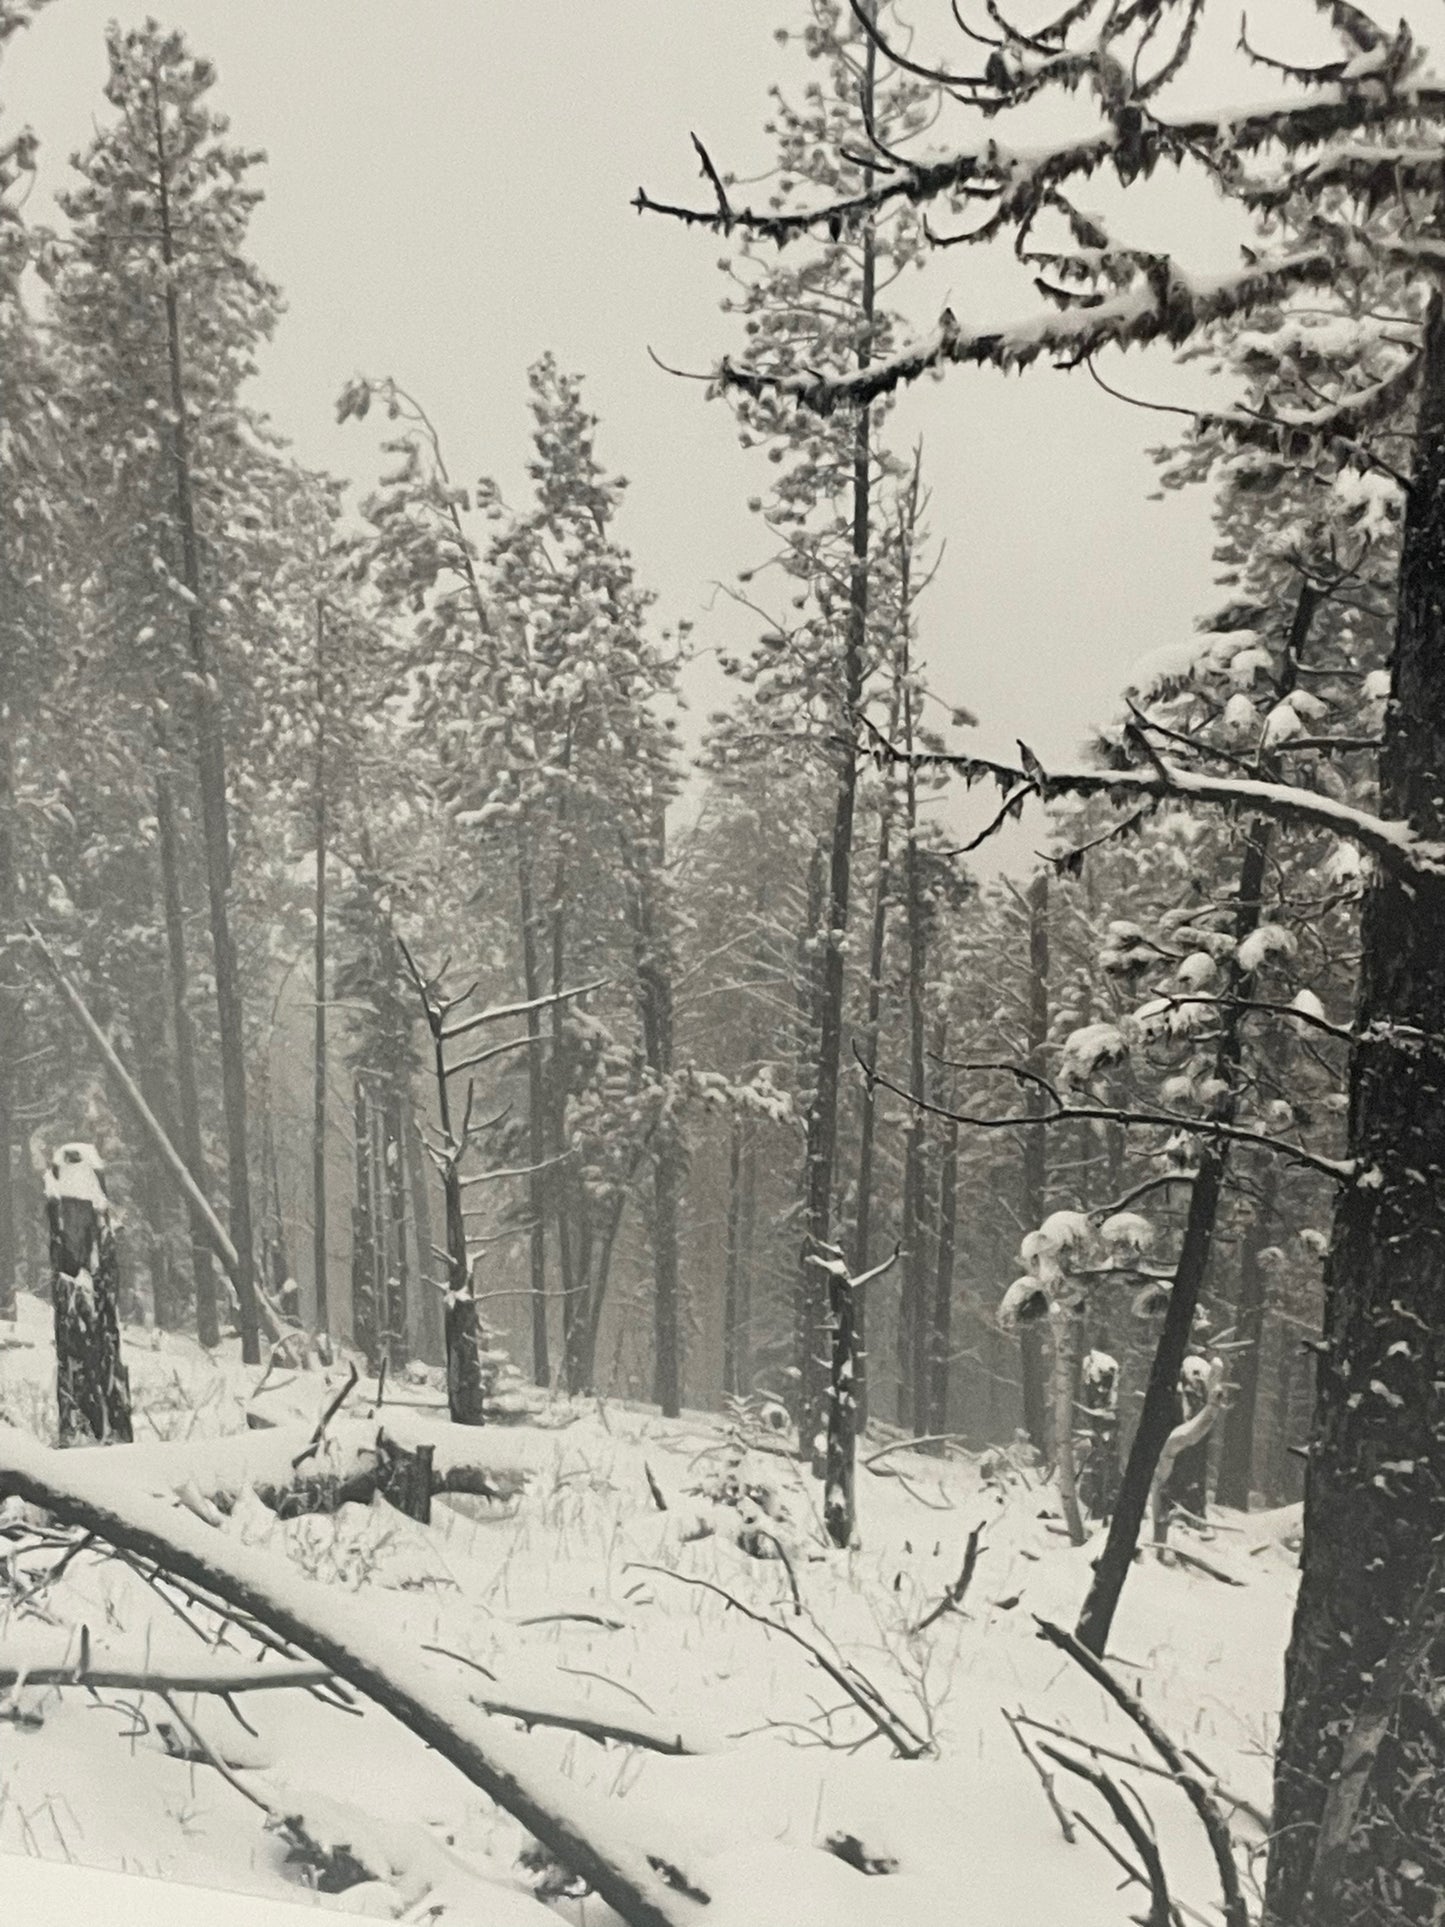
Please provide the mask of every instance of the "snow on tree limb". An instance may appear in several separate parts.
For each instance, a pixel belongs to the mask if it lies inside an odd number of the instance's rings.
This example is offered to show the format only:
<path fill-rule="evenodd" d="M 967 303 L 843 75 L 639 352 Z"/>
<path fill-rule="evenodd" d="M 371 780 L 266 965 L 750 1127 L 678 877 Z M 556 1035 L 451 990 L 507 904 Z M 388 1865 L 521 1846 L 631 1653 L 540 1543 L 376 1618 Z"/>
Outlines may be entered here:
<path fill-rule="evenodd" d="M 684 1843 L 636 1838 L 625 1808 L 580 1788 L 538 1759 L 528 1741 L 468 1704 L 457 1692 L 455 1675 L 422 1657 L 412 1643 L 378 1626 L 374 1602 L 323 1589 L 278 1558 L 229 1538 L 137 1489 L 130 1452 L 62 1454 L 10 1428 L 0 1429 L 0 1496 L 20 1498 L 235 1605 L 299 1647 L 390 1713 L 530 1831 L 550 1854 L 593 1886 L 630 1927 L 693 1927 L 702 1918 L 696 1880 L 676 1885 L 692 1854 Z"/>
<path fill-rule="evenodd" d="M 891 355 L 845 373 L 769 372 L 723 359 L 716 376 L 721 386 L 756 396 L 781 395 L 825 417 L 841 407 L 862 407 L 931 371 L 953 364 L 989 364 L 1006 371 L 1024 367 L 1047 354 L 1075 363 L 1108 347 L 1126 347 L 1163 339 L 1178 346 L 1206 324 L 1248 312 L 1299 287 L 1334 280 L 1341 266 L 1335 249 L 1318 244 L 1252 260 L 1234 273 L 1191 277 L 1166 257 L 1157 257 L 1128 290 L 1090 304 L 1045 311 L 1019 324 L 987 329 L 965 328 L 947 308 L 932 333 Z"/>
<path fill-rule="evenodd" d="M 1124 184 L 1161 166 L 1213 153 L 1250 154 L 1275 146 L 1291 152 L 1321 146 L 1333 137 L 1378 122 L 1382 111 L 1379 90 L 1334 83 L 1314 90 L 1308 98 L 1291 97 L 1240 109 L 1225 108 L 1178 120 L 1124 114 L 1092 138 L 1017 149 L 992 139 L 961 147 L 943 158 L 917 161 L 883 174 L 871 188 L 810 207 L 778 212 L 735 206 L 725 194 L 711 207 L 662 203 L 639 188 L 632 204 L 639 212 L 658 213 L 726 235 L 741 230 L 778 246 L 809 235 L 837 238 L 899 204 L 926 205 L 959 193 L 993 195 L 1016 219 L 1042 202 L 1048 191 L 1111 166 Z M 1400 117 L 1436 118 L 1445 114 L 1445 85 L 1429 77 L 1391 91 L 1391 108 Z"/>
<path fill-rule="evenodd" d="M 959 753 L 923 752 L 909 758 L 864 718 L 875 753 L 888 762 L 913 761 L 917 767 L 954 769 L 969 783 L 986 778 L 1009 790 L 1008 809 L 1020 807 L 1031 795 L 1047 801 L 1059 795 L 1106 796 L 1117 801 L 1139 797 L 1186 800 L 1242 809 L 1297 827 L 1329 832 L 1358 845 L 1386 864 L 1434 876 L 1445 874 L 1445 846 L 1417 836 L 1405 822 L 1384 818 L 1296 785 L 1188 771 L 1156 755 L 1151 769 L 1057 768 L 1046 770 L 1023 744 L 1019 767 Z"/>

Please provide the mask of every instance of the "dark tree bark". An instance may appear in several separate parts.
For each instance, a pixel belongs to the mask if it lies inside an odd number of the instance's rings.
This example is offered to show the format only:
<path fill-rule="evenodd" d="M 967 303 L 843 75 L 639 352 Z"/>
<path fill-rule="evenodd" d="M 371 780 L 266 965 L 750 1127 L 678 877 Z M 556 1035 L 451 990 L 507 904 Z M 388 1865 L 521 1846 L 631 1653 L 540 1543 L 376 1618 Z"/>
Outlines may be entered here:
<path fill-rule="evenodd" d="M 730 1121 L 724 1269 L 723 1342 L 723 1389 L 727 1395 L 737 1397 L 745 1393 L 750 1375 L 745 1342 L 745 1295 L 742 1254 L 742 1213 L 743 1120 L 735 1115 Z"/>
<path fill-rule="evenodd" d="M 155 794 L 165 922 L 171 1019 L 175 1056 L 181 1154 L 198 1188 L 205 1193 L 209 1180 L 203 1144 L 194 1034 L 189 1009 L 189 973 L 180 872 L 180 849 L 173 794 L 162 742 Z M 219 1344 L 219 1313 L 214 1258 L 206 1225 L 197 1210 L 188 1205 L 197 1329 L 200 1344 L 211 1350 Z"/>
<path fill-rule="evenodd" d="M 405 1364 L 409 1356 L 410 1286 L 407 1240 L 407 1221 L 403 1126 L 404 1114 L 401 1092 L 393 1086 L 387 1093 L 382 1115 L 383 1163 L 387 1197 L 387 1220 L 386 1339 L 388 1364 L 393 1371 Z"/>
<path fill-rule="evenodd" d="M 1032 881 L 1027 896 L 1029 979 L 1025 1067 L 1036 1076 L 1045 1076 L 1049 1021 L 1050 944 L 1048 872 L 1040 869 Z M 1025 1433 L 1042 1461 L 1048 1459 L 1050 1442 L 1043 1331 L 1038 1323 L 1026 1322 L 1019 1326 L 1019 1355 Z M 1048 1199 L 1047 1132 L 1036 1126 L 1026 1132 L 1023 1153 L 1023 1180 L 1021 1215 L 1026 1231 L 1037 1228 L 1046 1216 Z M 1041 1087 L 1030 1085 L 1025 1108 L 1038 1115 L 1046 1105 Z"/>
<path fill-rule="evenodd" d="M 821 838 L 812 849 L 807 873 L 804 914 L 799 929 L 796 960 L 796 982 L 799 1092 L 807 1099 L 801 1189 L 806 1200 L 809 1165 L 808 1119 L 813 1115 L 813 1085 L 817 1074 L 823 974 L 821 958 L 827 854 L 826 841 Z M 795 1275 L 793 1306 L 794 1342 L 794 1367 L 791 1390 L 801 1452 L 811 1454 L 816 1415 L 814 1369 L 807 1361 L 816 1359 L 822 1320 L 817 1283 L 803 1276 L 805 1267 L 800 1264 Z"/>
<path fill-rule="evenodd" d="M 535 1007 L 526 1014 L 527 1035 L 529 1160 L 533 1168 L 529 1181 L 529 1250 L 533 1375 L 537 1385 L 548 1386 L 551 1377 L 547 1304 L 546 1257 L 546 1216 L 547 1182 L 542 1168 L 547 1159 L 547 1113 L 545 1069 L 541 1047 L 541 1013 Z M 516 854 L 525 997 L 531 1005 L 543 994 L 538 958 L 532 868 L 532 853 L 524 826 L 518 825 Z"/>
<path fill-rule="evenodd" d="M 929 1328 L 929 1408 L 923 1430 L 939 1434 L 950 1429 L 950 1386 L 952 1343 L 954 1267 L 956 1254 L 959 1165 L 959 1126 L 953 1122 L 945 1124 L 939 1171 L 939 1192 L 933 1304 Z M 945 1029 L 940 1023 L 936 1047 L 939 1057 L 946 1049 Z"/>
<path fill-rule="evenodd" d="M 840 1255 L 827 1277 L 828 1309 L 831 1350 L 826 1415 L 824 1526 L 832 1545 L 845 1550 L 853 1541 L 856 1528 L 856 1446 L 857 1424 L 855 1406 L 856 1341 L 855 1312 L 857 1296 Z"/>
<path fill-rule="evenodd" d="M 258 1364 L 260 1354 L 247 1131 L 244 1025 L 238 966 L 230 918 L 231 857 L 224 734 L 207 630 L 190 449 L 190 417 L 179 301 L 176 293 L 174 239 L 170 206 L 170 170 L 158 82 L 152 86 L 161 257 L 166 269 L 164 301 L 170 383 L 172 450 L 194 701 L 195 750 L 200 793 L 221 1060 L 223 1106 L 226 1130 L 230 1234 L 237 1256 L 235 1281 L 244 1361 Z"/>
<path fill-rule="evenodd" d="M 804 1212 L 805 1235 L 799 1275 L 804 1347 L 799 1362 L 804 1432 L 810 1441 L 817 1438 L 823 1389 L 831 1370 L 830 1347 L 820 1344 L 828 1315 L 819 1273 L 808 1259 L 831 1243 L 833 1190 L 837 1165 L 839 1092 L 843 1042 L 845 973 L 843 948 L 850 918 L 858 758 L 856 738 L 866 670 L 871 555 L 872 415 L 866 406 L 858 411 L 853 443 L 851 555 L 846 633 L 839 692 L 840 734 L 828 859 L 827 905 L 823 933 L 816 1075 L 805 1127 Z M 859 366 L 871 360 L 876 316 L 876 248 L 871 229 L 865 228 L 859 240 L 862 259 L 859 304 Z M 865 114 L 871 114 L 876 50 L 869 38 L 861 88 Z M 864 168 L 865 185 L 873 170 Z"/>
<path fill-rule="evenodd" d="M 1235 1338 L 1244 1348 L 1234 1354 L 1235 1388 L 1223 1418 L 1217 1477 L 1217 1499 L 1221 1505 L 1247 1511 L 1254 1486 L 1255 1440 L 1267 1280 L 1259 1255 L 1271 1243 L 1278 1192 L 1278 1170 L 1271 1162 L 1261 1174 L 1261 1195 L 1241 1246 L 1239 1279 L 1233 1319 Z"/>
<path fill-rule="evenodd" d="M 320 1334 L 329 1332 L 327 1184 L 328 1062 L 327 1010 L 328 976 L 327 879 L 329 832 L 326 745 L 327 690 L 325 676 L 325 608 L 319 597 L 316 606 L 315 657 L 315 691 L 316 713 L 313 778 L 313 836 L 315 852 L 313 975 L 314 999 L 312 1140 L 313 1290 L 315 1328 Z"/>
<path fill-rule="evenodd" d="M 886 955 L 889 902 L 893 886 L 892 839 L 895 797 L 891 770 L 885 776 L 879 807 L 879 828 L 869 948 L 865 1015 L 860 1052 L 866 1066 L 877 1063 L 881 1037 L 882 981 Z M 865 1078 L 861 1091 L 853 1271 L 864 1272 L 871 1265 L 875 1146 L 879 1089 L 871 1078 Z M 858 1345 L 856 1402 L 859 1431 L 866 1427 L 870 1395 L 866 1337 L 866 1305 L 860 1301 L 855 1313 Z M 891 742 L 897 731 L 906 658 L 899 652 L 888 722 L 888 737 Z"/>
<path fill-rule="evenodd" d="M 11 1153 L 17 1137 L 15 1121 L 16 1061 L 19 1056 L 23 991 L 16 948 L 8 940 L 15 933 L 18 919 L 18 882 L 15 837 L 14 762 L 11 705 L 5 686 L 6 668 L 3 658 L 8 641 L 0 630 L 0 1321 L 13 1322 L 17 1317 L 16 1290 L 17 1254 L 16 1227 L 16 1195 Z M 6 587 L 0 570 L 0 593 Z"/>
<path fill-rule="evenodd" d="M 1436 1838 L 1445 1765 L 1440 1728 L 1414 1756 L 1399 1746 L 1379 1762 L 1354 1839 L 1333 1880 L 1316 1892 L 1313 1867 L 1322 1808 L 1346 1739 L 1397 1632 L 1416 1610 L 1445 1530 L 1445 1324 L 1440 1317 L 1440 1282 L 1445 1259 L 1445 1123 L 1441 1034 L 1445 997 L 1445 876 L 1380 866 L 1365 895 L 1357 1036 L 1350 1073 L 1349 1150 L 1367 1176 L 1339 1192 L 1325 1277 L 1325 1329 L 1305 1490 L 1305 1553 L 1286 1673 L 1286 1694 L 1276 1766 L 1274 1829 L 1267 1888 L 1267 1918 L 1277 1927 L 1334 1927 L 1385 1907 L 1401 1922 L 1433 1918 L 1439 1883 L 1407 1874 L 1423 1831 L 1409 1788 L 1415 1777 Z M 1432 841 L 1445 838 L 1445 325 L 1437 292 L 1426 317 L 1420 403 L 1402 539 L 1393 665 L 1380 762 L 1380 813 Z"/>
<path fill-rule="evenodd" d="M 373 1370 L 380 1368 L 380 1307 L 376 1301 L 377 1239 L 370 1108 L 363 1080 L 359 1076 L 354 1080 L 353 1113 L 355 1186 L 352 1213 L 352 1342 L 364 1353 Z"/>
<path fill-rule="evenodd" d="M 657 888 L 665 857 L 665 830 L 661 804 L 649 804 L 651 819 L 634 838 L 621 832 L 633 934 L 636 991 L 645 1061 L 660 1110 L 652 1136 L 653 1193 L 652 1234 L 654 1273 L 654 1397 L 666 1417 L 680 1414 L 682 1387 L 679 1260 L 679 1217 L 685 1153 L 672 1085 L 674 1062 L 673 981 L 671 947 Z"/>
<path fill-rule="evenodd" d="M 931 1282 L 928 1264 L 925 1112 L 916 1104 L 911 1110 L 905 1142 L 902 1217 L 904 1264 L 900 1320 L 900 1423 L 922 1434 L 932 1429 L 929 1420 Z M 904 768 L 903 833 L 904 914 L 907 943 L 907 997 L 910 1089 L 921 1097 L 926 1093 L 926 1020 L 928 935 L 920 850 L 917 771 L 912 759 L 916 735 L 915 695 L 911 682 L 907 636 L 900 640 L 903 657 L 902 728 L 904 749 L 909 759 Z M 915 501 L 919 480 L 915 470 Z"/>
<path fill-rule="evenodd" d="M 61 1445 L 132 1442 L 129 1377 L 121 1355 L 118 1297 L 119 1272 L 111 1209 L 93 1146 L 75 1144 L 58 1147 L 46 1185 Z"/>
<path fill-rule="evenodd" d="M 437 1253 L 434 1247 L 430 1200 L 426 1179 L 426 1153 L 412 1096 L 409 1089 L 405 1096 L 405 1156 L 411 1199 L 419 1299 L 418 1344 L 423 1359 L 432 1364 L 443 1362 L 445 1356 L 441 1312 L 441 1296 L 434 1284 Z"/>

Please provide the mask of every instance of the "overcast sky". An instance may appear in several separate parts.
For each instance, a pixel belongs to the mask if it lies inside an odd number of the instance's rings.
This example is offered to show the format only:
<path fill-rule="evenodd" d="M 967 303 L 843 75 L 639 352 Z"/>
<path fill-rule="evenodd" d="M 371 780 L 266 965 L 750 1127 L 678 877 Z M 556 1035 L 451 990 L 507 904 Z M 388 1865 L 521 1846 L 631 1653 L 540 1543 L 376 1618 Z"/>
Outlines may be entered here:
<path fill-rule="evenodd" d="M 493 474 L 518 497 L 527 449 L 526 366 L 547 348 L 586 377 L 605 462 L 632 480 L 622 529 L 667 618 L 693 616 L 700 639 L 741 636 L 738 614 L 714 590 L 764 551 L 745 500 L 766 487 L 767 467 L 738 449 L 728 408 L 656 368 L 646 350 L 679 367 L 706 368 L 737 339 L 720 312 L 719 241 L 629 208 L 639 183 L 670 200 L 700 196 L 688 134 L 697 129 L 721 165 L 745 174 L 766 164 L 766 85 L 808 65 L 774 43 L 774 30 L 804 16 L 804 0 L 174 0 L 161 14 L 219 67 L 216 97 L 238 140 L 268 153 L 251 251 L 284 290 L 289 308 L 263 361 L 258 396 L 304 460 L 368 485 L 377 470 L 375 436 L 332 420 L 335 395 L 351 373 L 392 374 L 422 398 L 441 428 L 455 475 Z M 922 616 L 923 646 L 940 694 L 980 716 L 973 747 L 1004 752 L 1022 735 L 1047 758 L 1071 753 L 1092 723 L 1108 719 L 1132 661 L 1184 633 L 1211 598 L 1209 503 L 1200 492 L 1151 503 L 1154 471 L 1144 451 L 1174 424 L 1107 399 L 1083 372 L 1013 377 L 962 369 L 908 397 L 895 419 L 902 440 L 924 434 L 934 532 L 947 546 Z M 55 0 L 7 54 L 2 81 L 7 122 L 30 122 L 42 138 L 42 180 L 29 209 L 40 220 L 103 104 L 105 23 L 145 17 L 110 0 Z M 955 250 L 899 292 L 924 330 L 947 299 L 969 321 L 1027 313 L 1037 299 L 1003 260 Z M 1171 181 L 1147 190 L 1128 229 L 1205 269 L 1229 265 L 1237 231 L 1206 188 Z M 1242 75 L 1230 51 L 1238 15 L 1220 6 L 1189 86 L 1191 103 L 1277 91 Z M 1153 352 L 1114 361 L 1109 374 L 1139 395 L 1198 398 L 1204 378 Z M 726 693 L 704 662 L 689 682 L 699 717 Z M 937 0 L 917 0 L 923 48 L 946 47 Z M 1269 0 L 1256 15 L 1283 36 L 1310 8 Z M 936 133 L 970 137 L 962 115 Z"/>

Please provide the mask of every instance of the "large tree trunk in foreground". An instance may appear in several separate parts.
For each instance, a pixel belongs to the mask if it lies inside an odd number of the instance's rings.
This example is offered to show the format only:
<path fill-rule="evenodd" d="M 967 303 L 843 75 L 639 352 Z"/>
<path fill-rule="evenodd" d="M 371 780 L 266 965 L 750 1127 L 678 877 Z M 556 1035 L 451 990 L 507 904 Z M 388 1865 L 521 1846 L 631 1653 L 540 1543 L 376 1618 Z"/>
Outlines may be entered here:
<path fill-rule="evenodd" d="M 57 1375 L 60 1444 L 129 1443 L 133 1438 L 128 1374 L 121 1356 L 118 1297 L 119 1273 L 111 1210 L 94 1147 L 84 1144 L 69 1144 L 56 1150 L 46 1184 Z"/>
<path fill-rule="evenodd" d="M 1400 1628 L 1421 1611 L 1441 1613 L 1434 1562 L 1445 1532 L 1445 1330 L 1440 1297 L 1445 1255 L 1445 1049 L 1445 875 L 1379 868 L 1364 903 L 1360 1002 L 1350 1080 L 1349 1149 L 1365 1176 L 1339 1193 L 1326 1272 L 1324 1346 L 1317 1363 L 1317 1404 L 1306 1481 L 1303 1573 L 1286 1669 L 1286 1692 L 1277 1762 L 1266 1915 L 1274 1927 L 1329 1927 L 1370 1917 L 1423 1922 L 1437 1917 L 1440 1875 L 1426 1847 L 1439 1837 L 1445 1781 L 1445 1742 L 1437 1720 L 1407 1744 L 1403 1732 L 1385 1745 L 1350 1848 L 1326 1882 L 1312 1876 L 1321 1812 L 1345 1742 Z M 1445 840 L 1445 324 L 1437 294 L 1427 316 L 1420 411 L 1402 545 L 1392 682 L 1380 768 L 1380 813 L 1427 839 Z"/>
<path fill-rule="evenodd" d="M 645 1836 L 633 1831 L 628 1805 L 581 1789 L 538 1755 L 536 1743 L 469 1705 L 455 1671 L 377 1624 L 374 1605 L 317 1585 L 271 1554 L 240 1543 L 108 1473 L 109 1455 L 59 1455 L 18 1434 L 0 1433 L 0 1497 L 12 1494 L 107 1542 L 153 1562 L 164 1572 L 252 1615 L 390 1713 L 536 1837 L 549 1854 L 588 1882 L 629 1927 L 695 1927 L 699 1914 L 697 1877 L 686 1868 L 684 1849 L 651 1829 Z"/>

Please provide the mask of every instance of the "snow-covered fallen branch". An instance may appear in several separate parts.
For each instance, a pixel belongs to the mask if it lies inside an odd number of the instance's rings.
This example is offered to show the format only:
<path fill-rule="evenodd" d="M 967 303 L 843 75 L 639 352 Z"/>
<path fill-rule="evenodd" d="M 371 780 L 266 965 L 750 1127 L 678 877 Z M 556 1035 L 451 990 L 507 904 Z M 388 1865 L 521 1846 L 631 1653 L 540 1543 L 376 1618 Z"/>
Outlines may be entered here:
<path fill-rule="evenodd" d="M 209 1655 L 200 1665 L 157 1664 L 144 1650 L 91 1649 L 85 1640 L 77 1651 L 73 1641 L 55 1641 L 31 1654 L 8 1637 L 0 1670 L 0 1691 L 61 1687 L 176 1694 L 232 1695 L 324 1684 L 333 1677 L 328 1667 L 305 1661 L 248 1662 L 225 1654 Z"/>
<path fill-rule="evenodd" d="M 529 1741 L 468 1704 L 457 1692 L 455 1673 L 428 1660 L 409 1641 L 379 1625 L 373 1603 L 319 1587 L 275 1555 L 235 1542 L 137 1485 L 131 1468 L 141 1452 L 61 1453 L 9 1428 L 0 1428 L 0 1497 L 17 1497 L 140 1557 L 254 1616 L 385 1709 L 531 1832 L 552 1857 L 587 1881 L 630 1927 L 695 1927 L 700 1918 L 699 1882 L 684 1872 L 693 1854 L 686 1843 L 639 1837 L 628 1810 L 572 1784 L 562 1772 L 540 1761 Z"/>
<path fill-rule="evenodd" d="M 312 1429 L 281 1425 L 213 1439 L 141 1444 L 127 1449 L 125 1460 L 132 1489 L 155 1496 L 198 1498 L 228 1512 L 248 1488 L 270 1508 L 287 1514 L 335 1508 L 348 1501 L 367 1503 L 382 1486 L 388 1459 L 386 1444 L 406 1454 L 432 1449 L 432 1493 L 468 1495 L 497 1500 L 513 1496 L 528 1477 L 551 1461 L 554 1449 L 546 1435 L 510 1427 L 466 1428 L 387 1407 L 383 1422 L 357 1414 L 338 1414 L 318 1441 Z"/>

